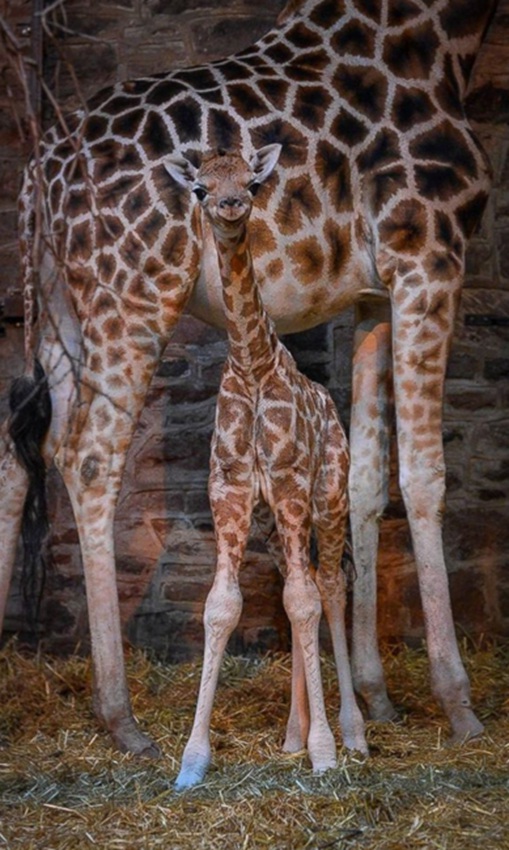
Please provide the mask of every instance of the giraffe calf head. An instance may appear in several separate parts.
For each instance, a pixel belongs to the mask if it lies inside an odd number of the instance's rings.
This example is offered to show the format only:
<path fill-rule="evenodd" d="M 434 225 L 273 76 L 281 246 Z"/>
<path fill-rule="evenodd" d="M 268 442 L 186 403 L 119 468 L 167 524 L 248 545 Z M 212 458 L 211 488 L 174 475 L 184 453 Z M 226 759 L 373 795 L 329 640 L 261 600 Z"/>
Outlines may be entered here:
<path fill-rule="evenodd" d="M 253 198 L 260 185 L 269 177 L 278 161 L 283 146 L 277 144 L 270 144 L 255 152 L 248 162 L 238 152 L 228 152 L 221 150 L 205 155 L 198 169 L 188 159 L 178 155 L 170 156 L 165 163 L 166 169 L 176 182 L 193 193 L 213 226 L 229 232 L 235 230 L 248 219 L 252 208 Z"/>

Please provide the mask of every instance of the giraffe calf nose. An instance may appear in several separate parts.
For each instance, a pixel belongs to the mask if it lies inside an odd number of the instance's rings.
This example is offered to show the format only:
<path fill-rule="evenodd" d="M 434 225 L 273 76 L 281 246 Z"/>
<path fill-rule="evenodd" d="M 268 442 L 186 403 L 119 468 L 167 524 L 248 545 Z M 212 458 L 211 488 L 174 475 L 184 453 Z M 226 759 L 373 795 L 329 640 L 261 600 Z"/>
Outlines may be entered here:
<path fill-rule="evenodd" d="M 221 199 L 218 204 L 219 208 L 223 209 L 228 208 L 236 208 L 242 206 L 242 202 L 240 198 L 234 196 L 230 196 Z"/>

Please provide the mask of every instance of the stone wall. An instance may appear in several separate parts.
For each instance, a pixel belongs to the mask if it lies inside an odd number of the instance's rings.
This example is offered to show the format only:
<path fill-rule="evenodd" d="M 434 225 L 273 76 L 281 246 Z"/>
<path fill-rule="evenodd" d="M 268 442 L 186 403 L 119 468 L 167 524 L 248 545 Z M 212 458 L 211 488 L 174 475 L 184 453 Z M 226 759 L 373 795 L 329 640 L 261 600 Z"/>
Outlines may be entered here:
<path fill-rule="evenodd" d="M 445 536 L 455 615 L 461 630 L 472 635 L 509 633 L 509 572 L 507 568 L 509 469 L 509 188 L 509 0 L 502 0 L 477 64 L 468 108 L 494 165 L 494 185 L 486 215 L 469 251 L 467 280 L 448 370 L 444 431 L 449 475 Z M 214 569 L 213 535 L 206 493 L 208 455 L 219 376 L 226 349 L 224 336 L 190 317 L 184 318 L 166 351 L 151 388 L 130 454 L 116 520 L 118 583 L 127 637 L 167 658 L 185 659 L 201 651 L 203 604 Z M 115 2 L 66 0 L 52 37 L 45 37 L 45 77 L 63 110 L 113 80 L 209 60 L 247 45 L 271 26 L 283 4 L 282 0 L 260 0 L 255 7 L 246 0 L 122 0 Z M 10 378 L 21 370 L 22 336 L 15 230 L 15 205 L 20 173 L 28 145 L 19 138 L 23 128 L 23 102 L 11 72 L 6 71 L 0 81 L 0 176 L 4 190 L 0 202 L 0 297 L 5 313 L 0 340 L 0 413 L 5 411 L 5 393 Z M 88 644 L 87 619 L 79 550 L 69 502 L 55 471 L 50 472 L 49 491 L 53 523 L 49 545 L 50 561 L 42 611 L 41 632 L 44 646 L 57 652 Z M 380 634 L 387 638 L 420 639 L 423 629 L 407 525 L 394 475 L 390 506 L 383 521 L 380 563 Z M 244 612 L 230 647 L 236 651 L 288 648 L 288 627 L 281 604 L 281 582 L 260 540 L 251 539 L 242 576 Z M 348 313 L 335 322 L 287 339 L 305 372 L 329 385 L 345 422 L 349 413 L 352 319 Z M 28 53 L 32 3 L 0 1 L 0 11 Z M 26 629 L 17 581 L 7 611 L 6 633 Z M 51 121 L 51 109 L 45 106 L 45 121 Z"/>

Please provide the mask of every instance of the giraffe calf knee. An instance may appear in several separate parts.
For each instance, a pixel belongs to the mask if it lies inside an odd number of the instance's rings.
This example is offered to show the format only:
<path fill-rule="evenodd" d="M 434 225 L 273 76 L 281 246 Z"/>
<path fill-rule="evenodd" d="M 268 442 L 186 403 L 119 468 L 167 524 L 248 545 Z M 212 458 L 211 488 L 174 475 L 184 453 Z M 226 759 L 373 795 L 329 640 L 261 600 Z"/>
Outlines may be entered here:
<path fill-rule="evenodd" d="M 302 577 L 297 578 L 293 576 L 286 579 L 283 594 L 283 600 L 285 609 L 292 625 L 296 627 L 304 627 L 319 623 L 322 611 L 322 605 L 319 593 L 316 584 L 312 581 L 307 581 Z"/>
<path fill-rule="evenodd" d="M 242 607 L 242 597 L 237 582 L 222 582 L 216 581 L 210 591 L 206 601 L 203 620 L 206 634 L 219 636 L 226 632 L 230 634 L 236 626 L 240 618 Z"/>

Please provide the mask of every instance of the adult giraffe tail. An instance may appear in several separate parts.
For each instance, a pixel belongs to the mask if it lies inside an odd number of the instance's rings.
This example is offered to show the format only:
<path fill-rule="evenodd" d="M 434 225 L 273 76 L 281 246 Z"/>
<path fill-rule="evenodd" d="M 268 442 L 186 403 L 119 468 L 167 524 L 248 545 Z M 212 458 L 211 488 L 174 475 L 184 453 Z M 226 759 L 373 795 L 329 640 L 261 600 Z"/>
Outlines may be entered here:
<path fill-rule="evenodd" d="M 9 400 L 11 414 L 8 431 L 14 445 L 17 458 L 28 475 L 28 488 L 24 506 L 21 529 L 23 545 L 23 561 L 22 588 L 25 606 L 31 625 L 35 626 L 45 579 L 45 564 L 42 555 L 42 544 L 48 529 L 48 521 L 46 497 L 46 465 L 42 455 L 42 446 L 50 425 L 52 413 L 51 399 L 45 371 L 35 356 L 36 349 L 34 335 L 37 311 L 35 293 L 36 277 L 34 260 L 38 253 L 40 233 L 36 185 L 30 165 L 25 171 L 19 206 L 20 251 L 24 291 L 25 333 L 25 374 L 12 383 Z"/>
<path fill-rule="evenodd" d="M 45 566 L 42 550 L 43 541 L 48 529 L 48 520 L 46 496 L 46 466 L 41 449 L 51 421 L 52 409 L 47 379 L 41 364 L 35 359 L 34 364 L 33 375 L 25 375 L 15 380 L 11 387 L 9 400 L 11 415 L 9 426 L 9 434 L 13 442 L 18 460 L 27 472 L 28 480 L 28 488 L 24 506 L 21 530 L 23 545 L 23 560 L 22 587 L 25 606 L 31 624 L 35 626 L 45 579 Z"/>

